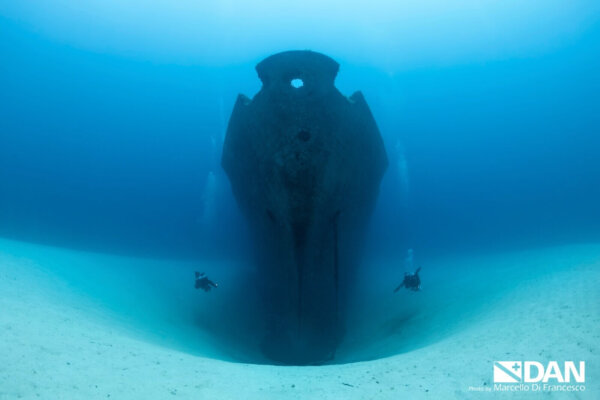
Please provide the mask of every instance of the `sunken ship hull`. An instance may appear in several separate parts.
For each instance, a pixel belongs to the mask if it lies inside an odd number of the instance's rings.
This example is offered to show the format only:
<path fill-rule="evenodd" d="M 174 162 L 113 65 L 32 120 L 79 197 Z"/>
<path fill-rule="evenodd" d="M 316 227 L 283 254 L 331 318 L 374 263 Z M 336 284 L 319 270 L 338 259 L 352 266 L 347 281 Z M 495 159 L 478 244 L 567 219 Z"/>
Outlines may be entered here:
<path fill-rule="evenodd" d="M 261 348 L 266 357 L 276 362 L 288 364 L 315 364 L 332 360 L 344 333 L 347 296 L 359 263 L 362 239 L 379 190 L 379 185 L 388 163 L 380 133 L 363 95 L 358 91 L 348 98 L 342 95 L 333 84 L 340 65 L 327 56 L 309 51 L 291 51 L 270 56 L 258 64 L 256 69 L 263 85 L 253 99 L 239 95 L 229 121 L 222 157 L 222 165 L 229 178 L 235 198 L 248 222 L 255 242 L 256 266 L 260 274 L 258 281 L 264 316 L 264 330 Z"/>

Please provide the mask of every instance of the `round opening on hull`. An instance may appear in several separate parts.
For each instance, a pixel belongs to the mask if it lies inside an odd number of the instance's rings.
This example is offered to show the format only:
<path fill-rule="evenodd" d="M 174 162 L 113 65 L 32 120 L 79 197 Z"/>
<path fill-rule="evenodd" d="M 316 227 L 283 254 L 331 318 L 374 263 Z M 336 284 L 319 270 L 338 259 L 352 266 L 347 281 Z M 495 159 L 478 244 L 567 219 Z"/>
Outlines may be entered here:
<path fill-rule="evenodd" d="M 307 142 L 311 137 L 311 133 L 306 130 L 301 130 L 297 135 L 298 139 L 302 141 L 303 142 Z"/>
<path fill-rule="evenodd" d="M 302 79 L 298 78 L 295 78 L 291 80 L 290 83 L 291 86 L 296 89 L 300 88 L 304 86 L 304 83 Z"/>

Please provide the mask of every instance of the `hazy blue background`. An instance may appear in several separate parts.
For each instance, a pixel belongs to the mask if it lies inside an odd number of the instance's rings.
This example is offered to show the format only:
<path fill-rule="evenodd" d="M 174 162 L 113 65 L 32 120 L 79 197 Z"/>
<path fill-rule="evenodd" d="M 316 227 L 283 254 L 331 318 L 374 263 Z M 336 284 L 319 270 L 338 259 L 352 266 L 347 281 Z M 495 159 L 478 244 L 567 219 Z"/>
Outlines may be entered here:
<path fill-rule="evenodd" d="M 390 162 L 372 224 L 371 251 L 403 251 L 412 246 L 420 253 L 600 240 L 600 1 L 370 1 L 363 4 L 341 1 L 270 2 L 266 1 L 106 1 L 42 0 L 34 2 L 0 0 L 0 236 L 106 251 L 178 257 L 231 254 L 245 248 L 244 226 L 219 163 L 224 130 L 237 93 L 253 96 L 261 87 L 253 66 L 271 53 L 292 49 L 309 49 L 326 53 L 342 64 L 336 85 L 345 95 L 362 89 L 384 136 Z"/>

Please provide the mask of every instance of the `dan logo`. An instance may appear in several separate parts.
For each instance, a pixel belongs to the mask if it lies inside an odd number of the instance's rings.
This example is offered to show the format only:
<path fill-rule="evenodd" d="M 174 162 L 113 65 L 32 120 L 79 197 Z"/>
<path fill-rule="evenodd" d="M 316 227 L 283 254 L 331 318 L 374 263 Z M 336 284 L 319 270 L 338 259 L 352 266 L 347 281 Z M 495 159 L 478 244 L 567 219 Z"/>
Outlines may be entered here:
<path fill-rule="evenodd" d="M 565 361 L 562 366 L 556 361 L 550 361 L 545 365 L 536 361 L 494 361 L 494 383 L 529 383 L 544 382 L 569 383 L 573 380 L 578 383 L 585 383 L 585 361 L 580 361 L 578 366 L 572 361 Z"/>
<path fill-rule="evenodd" d="M 522 370 L 523 370 L 521 361 L 495 361 L 494 364 L 494 382 L 499 383 L 520 383 L 522 380 Z"/>

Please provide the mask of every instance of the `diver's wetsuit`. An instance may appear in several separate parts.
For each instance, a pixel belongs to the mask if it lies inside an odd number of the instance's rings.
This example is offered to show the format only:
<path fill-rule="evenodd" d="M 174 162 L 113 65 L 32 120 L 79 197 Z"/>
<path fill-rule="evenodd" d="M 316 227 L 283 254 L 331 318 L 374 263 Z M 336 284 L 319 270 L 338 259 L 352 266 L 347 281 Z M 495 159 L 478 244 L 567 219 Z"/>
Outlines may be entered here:
<path fill-rule="evenodd" d="M 206 292 L 210 291 L 213 287 L 216 288 L 219 286 L 214 282 L 207 278 L 204 273 L 195 272 L 195 278 L 196 276 L 195 284 L 195 288 L 204 290 Z"/>
<path fill-rule="evenodd" d="M 421 281 L 419 275 L 419 271 L 422 270 L 420 266 L 413 274 L 405 273 L 404 279 L 402 283 L 394 290 L 394 294 L 398 291 L 403 287 L 410 290 L 417 291 L 421 290 Z"/>

